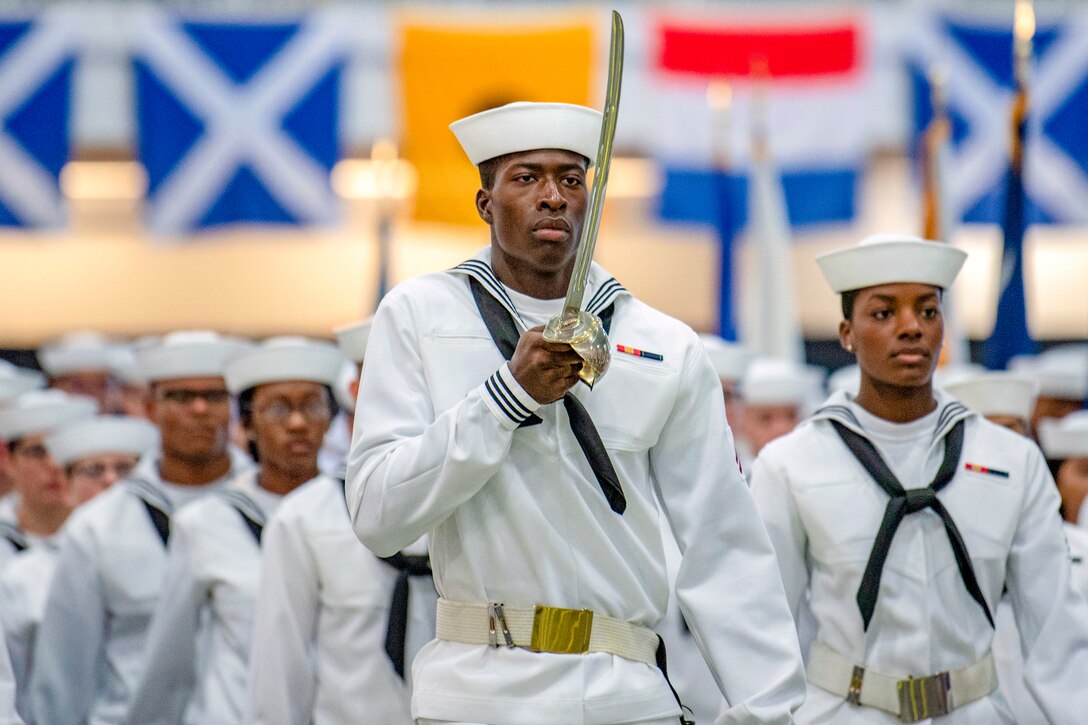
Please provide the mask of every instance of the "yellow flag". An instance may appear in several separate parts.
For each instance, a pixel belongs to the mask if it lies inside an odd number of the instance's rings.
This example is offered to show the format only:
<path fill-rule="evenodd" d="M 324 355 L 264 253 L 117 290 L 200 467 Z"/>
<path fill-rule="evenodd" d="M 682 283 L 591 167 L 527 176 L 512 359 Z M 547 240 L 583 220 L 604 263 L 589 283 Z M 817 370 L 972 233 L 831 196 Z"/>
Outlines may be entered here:
<path fill-rule="evenodd" d="M 405 157 L 418 167 L 420 181 L 416 203 L 416 218 L 423 220 L 482 225 L 472 203 L 480 178 L 447 126 L 465 116 L 514 101 L 566 102 L 588 105 L 593 54 L 593 32 L 590 20 L 581 15 L 579 19 L 542 26 L 536 21 L 516 25 L 468 24 L 462 19 L 448 23 L 406 21 L 402 24 L 401 55 L 402 140 Z"/>

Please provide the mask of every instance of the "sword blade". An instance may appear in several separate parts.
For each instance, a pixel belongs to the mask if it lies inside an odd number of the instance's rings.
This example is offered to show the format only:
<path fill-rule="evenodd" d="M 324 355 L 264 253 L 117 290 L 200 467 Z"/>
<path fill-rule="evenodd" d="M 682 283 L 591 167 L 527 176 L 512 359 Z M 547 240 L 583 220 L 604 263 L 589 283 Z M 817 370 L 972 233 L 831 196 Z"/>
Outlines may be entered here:
<path fill-rule="evenodd" d="M 624 32 L 622 20 L 618 12 L 612 11 L 612 18 L 608 77 L 600 138 L 595 163 L 594 178 L 574 265 L 565 300 L 564 313 L 580 310 L 584 296 L 599 229 L 604 199 L 609 173 L 618 114 L 622 81 L 624 46 Z"/>

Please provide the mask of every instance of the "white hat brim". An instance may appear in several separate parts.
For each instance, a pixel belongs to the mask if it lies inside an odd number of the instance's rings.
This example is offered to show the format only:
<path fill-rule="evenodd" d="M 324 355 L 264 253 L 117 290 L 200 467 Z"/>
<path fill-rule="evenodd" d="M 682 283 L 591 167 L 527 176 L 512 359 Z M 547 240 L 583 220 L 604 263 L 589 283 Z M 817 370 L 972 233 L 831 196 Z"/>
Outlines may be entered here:
<path fill-rule="evenodd" d="M 916 283 L 932 285 L 944 289 L 951 287 L 967 256 L 963 251 L 944 243 L 908 238 L 895 238 L 865 243 L 824 254 L 815 259 L 832 291 L 839 293 L 891 283 Z"/>
<path fill-rule="evenodd" d="M 159 432 L 150 422 L 136 418 L 116 416 L 98 416 L 65 425 L 46 437 L 45 444 L 58 464 L 66 466 L 88 456 L 110 453 L 127 454 L 139 457 L 159 444 Z"/>
<path fill-rule="evenodd" d="M 98 405 L 93 399 L 74 395 L 66 395 L 55 400 L 50 400 L 27 407 L 14 406 L 0 410 L 0 440 L 9 441 L 32 435 L 47 433 L 62 425 L 95 415 L 98 411 Z"/>
<path fill-rule="evenodd" d="M 1031 420 L 1039 384 L 1030 378 L 1013 373 L 1001 372 L 981 374 L 961 379 L 943 386 L 944 390 L 959 400 L 971 410 L 983 416 L 1010 416 L 1025 421 Z"/>
<path fill-rule="evenodd" d="M 311 382 L 336 387 L 345 358 L 337 348 L 329 344 L 312 341 L 281 346 L 263 345 L 241 354 L 228 363 L 225 370 L 225 377 L 228 389 L 235 395 L 259 385 L 277 382 L 296 381 Z"/>
<path fill-rule="evenodd" d="M 704 348 L 716 373 L 721 380 L 733 382 L 741 380 L 752 358 L 751 352 L 742 345 L 731 343 L 715 336 L 701 336 Z"/>
<path fill-rule="evenodd" d="M 23 393 L 45 387 L 45 377 L 36 371 L 19 368 L 10 374 L 0 376 L 0 406 Z"/>
<path fill-rule="evenodd" d="M 476 165 L 493 158 L 509 154 L 540 149 L 558 149 L 570 151 L 585 156 L 593 165 L 599 142 L 603 115 L 599 111 L 578 105 L 563 103 L 538 103 L 518 102 L 481 112 L 454 122 L 449 127 L 472 163 Z"/>
<path fill-rule="evenodd" d="M 333 329 L 341 352 L 350 360 L 356 363 L 360 363 L 364 360 L 373 318 L 362 321 Z"/>
<path fill-rule="evenodd" d="M 165 344 L 137 352 L 138 376 L 149 382 L 155 382 L 188 378 L 223 377 L 227 362 L 250 347 L 244 343 L 224 339 L 215 341 L 197 341 Z"/>
<path fill-rule="evenodd" d="M 1088 458 L 1088 411 L 1079 411 L 1059 419 L 1045 419 L 1040 421 L 1039 428 L 1040 443 L 1047 459 L 1063 460 L 1070 458 Z"/>

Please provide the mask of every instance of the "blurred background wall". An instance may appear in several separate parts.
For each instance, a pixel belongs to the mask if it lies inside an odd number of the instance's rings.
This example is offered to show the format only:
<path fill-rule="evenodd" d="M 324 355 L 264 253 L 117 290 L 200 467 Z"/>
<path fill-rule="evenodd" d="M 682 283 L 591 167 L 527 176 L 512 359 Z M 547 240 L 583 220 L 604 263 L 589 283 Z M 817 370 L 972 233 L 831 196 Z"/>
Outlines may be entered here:
<path fill-rule="evenodd" d="M 753 167 L 753 137 L 763 132 L 793 223 L 785 263 L 797 292 L 795 310 L 812 356 L 832 354 L 815 342 L 835 338 L 838 303 L 819 277 L 814 256 L 873 232 L 925 232 L 922 132 L 933 109 L 926 78 L 941 67 L 951 104 L 951 167 L 937 192 L 945 202 L 947 240 L 971 252 L 956 289 L 954 315 L 960 332 L 976 341 L 991 335 L 1001 286 L 1003 187 L 1010 147 L 1009 116 L 1016 89 L 1012 58 L 1012 2 L 796 2 L 639 3 L 547 2 L 165 3 L 105 2 L 0 4 L 0 110 L 10 142 L 0 143 L 0 289 L 0 348 L 30 348 L 67 330 L 93 328 L 122 338 L 199 326 L 250 336 L 295 333 L 326 337 L 332 327 L 371 314 L 383 289 L 409 277 L 450 267 L 488 243 L 487 227 L 471 216 L 477 180 L 445 127 L 456 118 L 511 99 L 564 100 L 598 105 L 605 76 L 608 10 L 619 8 L 627 29 L 626 68 L 615 161 L 597 259 L 640 297 L 704 332 L 721 329 L 723 286 L 738 325 L 745 305 L 777 303 L 760 297 L 747 177 Z M 1031 97 L 1037 104 L 1026 146 L 1029 212 L 1023 244 L 1027 315 L 1034 338 L 1044 341 L 1088 338 L 1088 157 L 1067 126 L 1087 128 L 1088 12 L 1081 3 L 1039 3 Z M 705 209 L 687 208 L 702 187 L 684 185 L 707 169 L 743 183 L 725 195 L 735 208 L 731 228 Z M 832 166 L 849 172 L 848 203 L 809 183 Z M 722 283 L 722 249 L 731 250 L 735 271 Z M 790 36 L 808 32 L 810 45 L 794 48 Z M 235 41 L 231 28 L 261 31 Z M 48 169 L 55 169 L 55 196 L 49 197 Z M 839 68 L 826 55 L 846 53 Z M 683 57 L 669 55 L 678 36 Z"/>

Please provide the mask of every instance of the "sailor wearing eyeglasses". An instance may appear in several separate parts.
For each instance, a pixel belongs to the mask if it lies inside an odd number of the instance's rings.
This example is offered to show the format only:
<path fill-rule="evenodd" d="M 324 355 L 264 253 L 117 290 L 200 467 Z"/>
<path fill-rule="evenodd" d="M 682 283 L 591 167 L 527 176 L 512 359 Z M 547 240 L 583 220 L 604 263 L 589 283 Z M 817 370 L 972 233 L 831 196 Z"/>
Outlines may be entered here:
<path fill-rule="evenodd" d="M 410 711 L 411 670 L 415 654 L 434 636 L 436 596 L 424 539 L 387 558 L 379 559 L 355 537 L 345 499 L 344 482 L 321 476 L 287 496 L 266 527 L 250 660 L 245 721 L 248 725 L 295 725 L 357 722 L 406 725 L 412 722 Z M 354 413 L 359 368 L 366 354 L 370 325 L 369 320 L 335 330 L 341 352 L 355 365 L 349 412 Z"/>
<path fill-rule="evenodd" d="M 224 371 L 229 390 L 239 396 L 240 414 L 257 468 L 241 475 L 220 492 L 193 503 L 174 516 L 163 590 L 152 618 L 146 645 L 146 664 L 126 721 L 139 724 L 192 722 L 222 725 L 241 722 L 264 526 L 284 495 L 319 476 L 317 454 L 336 409 L 331 388 L 336 382 L 345 359 L 334 345 L 300 338 L 274 338 L 232 360 Z"/>
<path fill-rule="evenodd" d="M 160 445 L 144 456 L 128 478 L 79 509 L 63 529 L 59 543 L 58 562 L 35 647 L 29 699 L 36 721 L 53 725 L 122 722 L 144 665 L 143 648 L 151 615 L 161 591 L 172 514 L 178 507 L 221 489 L 252 464 L 244 453 L 229 447 L 230 396 L 222 376 L 226 362 L 244 349 L 244 344 L 204 331 L 169 333 L 155 346 L 139 351 L 136 361 L 153 389 L 148 415 L 160 430 Z"/>
<path fill-rule="evenodd" d="M 72 506 L 79 506 L 129 474 L 141 456 L 158 443 L 158 431 L 146 420 L 114 416 L 96 416 L 66 424 L 44 438 L 44 446 L 56 465 L 63 470 Z M 27 693 L 32 664 L 32 654 L 49 587 L 56 565 L 57 546 L 53 540 L 47 540 L 43 545 L 32 547 L 13 559 L 0 576 L 0 615 L 17 686 L 16 707 L 24 720 L 32 722 Z"/>
<path fill-rule="evenodd" d="M 0 359 L 0 411 L 10 405 L 20 394 L 45 387 L 45 377 L 38 372 L 19 367 Z M 15 523 L 15 509 L 18 497 L 14 490 L 14 481 L 9 471 L 10 461 L 7 445 L 0 445 L 0 526 L 5 522 Z"/>
<path fill-rule="evenodd" d="M 46 434 L 59 425 L 95 415 L 98 406 L 92 399 L 68 394 L 58 390 L 25 392 L 0 411 L 0 436 L 9 454 L 9 467 L 18 499 L 12 521 L 0 521 L 0 571 L 17 554 L 52 537 L 60 528 L 72 509 L 68 486 L 62 471 L 51 456 L 43 441 Z"/>

